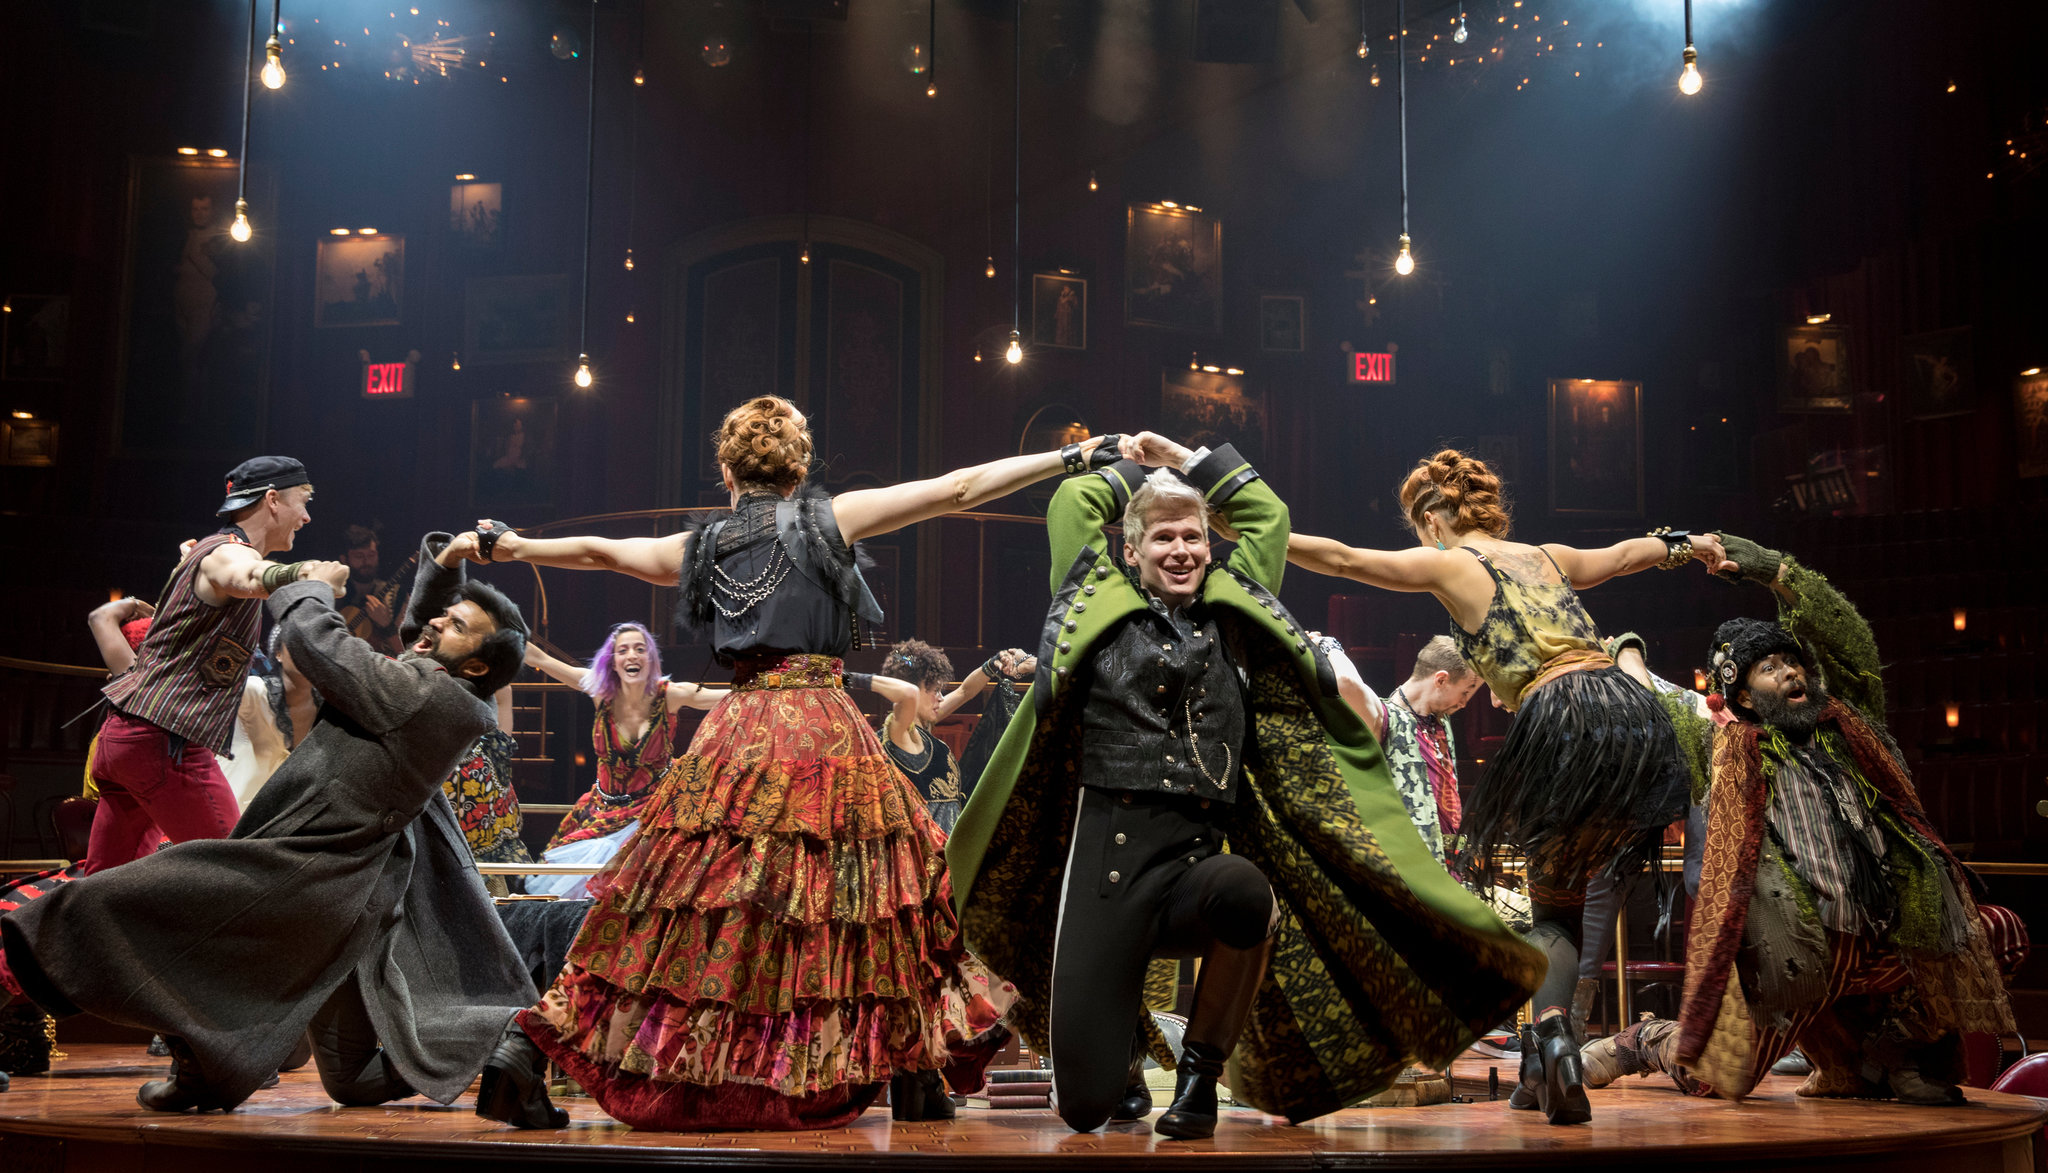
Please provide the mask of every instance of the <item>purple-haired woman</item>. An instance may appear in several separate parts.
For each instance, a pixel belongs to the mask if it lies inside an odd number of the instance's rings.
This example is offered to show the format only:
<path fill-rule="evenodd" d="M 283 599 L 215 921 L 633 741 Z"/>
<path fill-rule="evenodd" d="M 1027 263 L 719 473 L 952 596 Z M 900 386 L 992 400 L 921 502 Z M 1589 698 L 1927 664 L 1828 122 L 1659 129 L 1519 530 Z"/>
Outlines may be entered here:
<path fill-rule="evenodd" d="M 662 675 L 658 644 L 646 626 L 631 621 L 614 626 L 587 669 L 556 659 L 529 641 L 525 663 L 597 700 L 592 736 L 596 768 L 596 782 L 565 817 L 547 846 L 548 851 L 576 842 L 614 836 L 638 820 L 642 806 L 668 766 L 675 749 L 678 714 L 683 706 L 707 710 L 726 694 L 697 684 L 672 682 Z"/>

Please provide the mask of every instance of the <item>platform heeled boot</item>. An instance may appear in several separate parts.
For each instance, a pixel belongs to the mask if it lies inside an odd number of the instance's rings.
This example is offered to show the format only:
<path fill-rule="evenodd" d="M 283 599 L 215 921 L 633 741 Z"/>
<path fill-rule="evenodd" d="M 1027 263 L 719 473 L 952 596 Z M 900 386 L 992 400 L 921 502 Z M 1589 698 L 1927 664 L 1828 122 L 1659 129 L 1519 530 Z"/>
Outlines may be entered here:
<path fill-rule="evenodd" d="M 1566 1125 L 1588 1122 L 1591 1116 L 1590 1103 L 1586 1095 L 1583 1060 L 1565 1015 L 1555 1015 L 1537 1022 L 1534 1031 L 1541 1058 L 1543 1081 L 1539 1090 L 1540 1105 L 1551 1125 Z"/>
<path fill-rule="evenodd" d="M 1218 942 L 1208 949 L 1197 988 L 1194 1007 L 1185 1033 L 1174 1101 L 1152 1127 L 1156 1133 L 1178 1139 L 1198 1139 L 1213 1136 L 1217 1121 L 1216 1087 L 1225 1063 L 1237 1042 L 1270 958 L 1273 942 L 1270 936 L 1244 950 Z"/>
<path fill-rule="evenodd" d="M 140 1106 L 159 1112 L 178 1113 L 196 1108 L 202 1111 L 223 1107 L 204 1082 L 195 1059 L 182 1039 L 167 1039 L 172 1062 L 170 1079 L 145 1081 L 137 1091 L 137 1101 Z"/>
<path fill-rule="evenodd" d="M 1520 1026 L 1520 1060 L 1518 1082 L 1509 1099 L 1509 1108 L 1517 1110 L 1533 1110 L 1541 1107 L 1541 1096 L 1544 1083 L 1544 1068 L 1533 1025 L 1526 1022 Z"/>
<path fill-rule="evenodd" d="M 558 1129 L 568 1127 L 568 1113 L 552 1104 L 547 1092 L 545 1056 L 524 1032 L 514 1018 L 483 1068 L 475 1110 L 477 1115 L 527 1129 Z"/>
<path fill-rule="evenodd" d="M 1128 1073 L 1125 1093 L 1112 1112 L 1111 1121 L 1121 1123 L 1137 1121 L 1149 1115 L 1155 1105 L 1144 1077 L 1144 1067 L 1147 1056 L 1145 1037 L 1141 1031 L 1133 1045 L 1133 1055 Z"/>

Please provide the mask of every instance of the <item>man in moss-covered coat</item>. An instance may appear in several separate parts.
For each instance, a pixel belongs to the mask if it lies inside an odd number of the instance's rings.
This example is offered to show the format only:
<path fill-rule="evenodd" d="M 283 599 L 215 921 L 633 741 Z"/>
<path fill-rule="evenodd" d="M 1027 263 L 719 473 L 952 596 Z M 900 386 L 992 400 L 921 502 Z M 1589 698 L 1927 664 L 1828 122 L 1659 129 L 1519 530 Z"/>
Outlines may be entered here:
<path fill-rule="evenodd" d="M 1150 1110 L 1136 1071 L 1145 1049 L 1173 1064 L 1142 1005 L 1147 964 L 1156 957 L 1204 957 L 1173 1104 L 1153 1127 L 1169 1137 L 1206 1137 L 1215 1127 L 1215 1085 L 1228 1060 L 1236 1099 L 1301 1122 L 1383 1091 L 1410 1060 L 1444 1064 L 1525 1001 L 1544 973 L 1544 960 L 1432 859 L 1407 815 L 1377 742 L 1338 694 L 1334 675 L 1276 597 L 1290 533 L 1286 507 L 1232 447 L 1195 451 L 1148 433 L 1121 440 L 1122 462 L 1071 478 L 1056 494 L 1047 517 L 1054 576 L 1037 677 L 956 827 L 947 852 L 964 930 L 978 956 L 1020 991 L 1011 1022 L 1052 1057 L 1056 1108 L 1079 1131 Z M 1210 524 L 1238 543 L 1219 572 L 1209 572 Z M 1103 528 L 1122 517 L 1122 563 Z"/>

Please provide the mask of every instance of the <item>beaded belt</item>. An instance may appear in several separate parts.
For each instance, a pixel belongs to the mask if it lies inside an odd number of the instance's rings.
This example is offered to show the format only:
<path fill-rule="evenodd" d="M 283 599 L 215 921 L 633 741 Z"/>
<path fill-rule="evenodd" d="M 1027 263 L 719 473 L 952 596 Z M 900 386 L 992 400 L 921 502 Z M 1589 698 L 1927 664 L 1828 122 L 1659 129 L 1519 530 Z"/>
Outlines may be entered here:
<path fill-rule="evenodd" d="M 778 659 L 742 660 L 735 665 L 735 675 L 732 687 L 735 692 L 808 688 L 843 688 L 843 666 L 840 658 L 823 655 L 796 655 Z"/>

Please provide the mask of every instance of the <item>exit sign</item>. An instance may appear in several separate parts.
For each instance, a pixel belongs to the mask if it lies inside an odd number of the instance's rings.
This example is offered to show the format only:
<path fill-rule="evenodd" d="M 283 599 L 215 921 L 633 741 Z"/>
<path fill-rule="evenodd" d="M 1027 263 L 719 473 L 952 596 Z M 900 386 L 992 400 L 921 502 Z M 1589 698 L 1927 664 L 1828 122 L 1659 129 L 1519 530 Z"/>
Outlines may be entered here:
<path fill-rule="evenodd" d="M 365 362 L 362 368 L 361 394 L 363 398 L 373 400 L 409 399 L 413 397 L 415 365 L 411 360 L 387 363 Z"/>
<path fill-rule="evenodd" d="M 1359 351 L 1349 354 L 1349 382 L 1356 383 L 1395 384 L 1395 355 L 1391 352 L 1372 352 Z"/>

